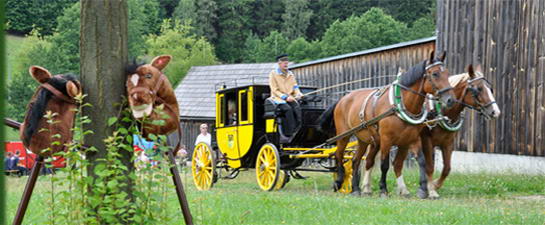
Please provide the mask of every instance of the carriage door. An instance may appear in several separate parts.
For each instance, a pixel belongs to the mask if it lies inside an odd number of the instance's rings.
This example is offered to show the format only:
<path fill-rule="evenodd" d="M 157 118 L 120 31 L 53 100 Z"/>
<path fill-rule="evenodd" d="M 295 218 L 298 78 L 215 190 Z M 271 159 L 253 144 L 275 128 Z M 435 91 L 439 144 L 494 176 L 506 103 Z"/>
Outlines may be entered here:
<path fill-rule="evenodd" d="M 238 91 L 238 119 L 239 123 L 237 131 L 239 151 L 241 157 L 246 155 L 250 149 L 253 141 L 253 133 L 254 129 L 253 122 L 254 113 L 253 100 L 253 87 L 248 87 L 247 89 L 243 89 Z"/>
<path fill-rule="evenodd" d="M 227 93 L 217 94 L 216 99 L 217 99 L 216 106 L 216 138 L 218 146 L 221 152 L 226 155 L 228 159 L 227 162 L 231 168 L 239 168 L 241 165 L 240 160 L 237 159 L 241 157 L 240 156 L 238 141 L 238 124 L 237 115 L 239 114 L 237 111 L 237 92 L 225 92 Z M 230 159 L 236 159 L 234 160 L 228 160 Z"/>

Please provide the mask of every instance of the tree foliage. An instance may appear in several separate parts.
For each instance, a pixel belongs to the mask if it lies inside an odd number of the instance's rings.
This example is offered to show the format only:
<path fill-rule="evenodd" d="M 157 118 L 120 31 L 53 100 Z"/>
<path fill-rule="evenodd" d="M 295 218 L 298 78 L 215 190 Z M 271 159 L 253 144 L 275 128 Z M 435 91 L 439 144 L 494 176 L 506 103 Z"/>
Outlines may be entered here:
<path fill-rule="evenodd" d="M 286 35 L 288 39 L 293 40 L 299 37 L 305 37 L 306 31 L 310 23 L 310 19 L 312 15 L 312 11 L 308 8 L 309 2 L 308 0 L 284 0 L 285 8 L 285 12 L 282 16 L 283 22 L 283 28 L 282 32 Z"/>
<path fill-rule="evenodd" d="M 40 34 L 45 35 L 52 34 L 57 25 L 56 18 L 62 14 L 65 8 L 72 6 L 78 0 L 65 0 L 47 1 L 47 2 L 36 0 L 27 0 L 23 1 L 19 0 L 6 0 L 6 8 L 7 30 L 11 32 L 22 34 L 27 34 L 34 29 L 38 30 Z"/>
<path fill-rule="evenodd" d="M 407 30 L 406 24 L 397 21 L 390 16 L 384 13 L 384 11 L 378 8 L 373 8 L 360 16 L 353 16 L 344 21 L 335 21 L 328 29 L 325 33 L 321 43 L 323 51 L 321 55 L 323 57 L 353 52 L 400 42 L 407 40 L 406 34 Z"/>
<path fill-rule="evenodd" d="M 166 54 L 171 55 L 173 58 L 164 72 L 174 87 L 178 84 L 192 66 L 211 65 L 216 64 L 216 58 L 214 54 L 214 47 L 202 37 L 198 37 L 190 33 L 191 27 L 186 24 L 182 24 L 178 21 L 170 22 L 169 20 L 165 20 L 161 27 L 161 31 L 159 35 L 150 35 L 146 41 L 148 46 L 147 53 L 148 56 L 153 57 Z"/>

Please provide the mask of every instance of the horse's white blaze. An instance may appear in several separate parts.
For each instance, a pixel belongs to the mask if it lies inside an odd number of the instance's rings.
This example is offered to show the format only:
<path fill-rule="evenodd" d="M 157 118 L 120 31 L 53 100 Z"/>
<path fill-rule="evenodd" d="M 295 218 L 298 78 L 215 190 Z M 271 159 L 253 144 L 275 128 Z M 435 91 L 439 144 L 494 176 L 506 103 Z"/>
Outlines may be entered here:
<path fill-rule="evenodd" d="M 497 118 L 498 118 L 501 112 L 497 104 L 495 103 L 492 106 L 494 113 L 494 117 Z M 494 97 L 489 87 L 486 87 L 487 94 L 489 95 L 489 99 L 494 102 L 495 102 L 495 98 Z"/>
<path fill-rule="evenodd" d="M 370 193 L 372 192 L 371 189 L 370 181 L 371 173 L 373 169 L 372 166 L 369 170 L 365 170 L 363 182 L 363 192 L 366 193 Z"/>
<path fill-rule="evenodd" d="M 130 79 L 134 86 L 137 86 L 138 84 L 139 79 L 139 75 L 135 74 L 133 74 Z"/>

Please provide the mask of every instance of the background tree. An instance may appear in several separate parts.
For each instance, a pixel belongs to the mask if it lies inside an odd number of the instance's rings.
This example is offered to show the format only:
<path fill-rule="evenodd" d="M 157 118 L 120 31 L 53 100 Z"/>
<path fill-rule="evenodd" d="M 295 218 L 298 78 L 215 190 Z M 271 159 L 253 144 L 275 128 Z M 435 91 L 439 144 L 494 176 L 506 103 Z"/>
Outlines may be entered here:
<path fill-rule="evenodd" d="M 160 35 L 150 35 L 146 41 L 147 46 L 148 44 L 147 55 L 151 57 L 167 54 L 173 57 L 169 65 L 164 71 L 169 80 L 175 88 L 191 67 L 192 66 L 211 65 L 216 63 L 216 59 L 213 46 L 202 37 L 198 37 L 190 33 L 191 27 L 186 24 L 182 25 L 178 20 L 172 23 L 168 20 L 163 22 Z"/>
<path fill-rule="evenodd" d="M 35 0 L 31 1 L 10 0 L 6 0 L 6 9 L 7 29 L 9 32 L 21 34 L 28 34 L 31 30 L 36 29 L 43 35 L 47 35 L 52 34 L 54 29 L 57 25 L 56 18 L 62 14 L 65 8 L 72 6 L 78 0 L 60 0 L 44 2 Z"/>
<path fill-rule="evenodd" d="M 269 35 L 271 31 L 277 30 L 281 30 L 283 21 L 281 16 L 285 13 L 285 8 L 284 1 L 276 0 L 259 0 L 251 3 L 253 8 L 251 12 L 251 31 L 259 37 L 263 38 Z"/>
<path fill-rule="evenodd" d="M 283 28 L 282 33 L 286 35 L 289 40 L 293 40 L 299 37 L 305 37 L 307 29 L 310 23 L 310 19 L 313 13 L 308 7 L 309 1 L 307 0 L 283 0 L 285 7 L 285 12 L 282 16 L 283 22 Z"/>
<path fill-rule="evenodd" d="M 244 43 L 248 34 L 245 30 L 251 29 L 251 22 L 254 18 L 251 18 L 252 12 L 251 4 L 255 0 L 234 0 L 232 1 L 221 1 L 218 8 L 221 13 L 219 16 L 218 31 L 220 35 L 218 35 L 218 40 L 216 43 L 216 54 L 221 61 L 229 63 L 239 63 L 243 61 Z"/>
<path fill-rule="evenodd" d="M 325 57 L 335 55 L 348 53 L 396 43 L 408 40 L 406 24 L 397 21 L 390 16 L 384 13 L 383 9 L 373 8 L 360 16 L 353 16 L 344 21 L 336 21 L 327 30 L 321 42 L 322 52 L 321 57 Z"/>
<path fill-rule="evenodd" d="M 173 11 L 172 21 L 176 21 L 177 20 L 183 22 L 181 23 L 186 23 L 193 24 L 197 19 L 197 11 L 196 7 L 195 0 L 180 0 L 174 12 Z"/>
<path fill-rule="evenodd" d="M 435 30 L 436 32 L 436 25 L 434 20 L 432 16 L 424 16 L 419 19 L 413 22 L 413 23 L 409 30 L 410 35 L 410 39 L 417 39 L 421 38 L 430 37 L 436 35 Z"/>

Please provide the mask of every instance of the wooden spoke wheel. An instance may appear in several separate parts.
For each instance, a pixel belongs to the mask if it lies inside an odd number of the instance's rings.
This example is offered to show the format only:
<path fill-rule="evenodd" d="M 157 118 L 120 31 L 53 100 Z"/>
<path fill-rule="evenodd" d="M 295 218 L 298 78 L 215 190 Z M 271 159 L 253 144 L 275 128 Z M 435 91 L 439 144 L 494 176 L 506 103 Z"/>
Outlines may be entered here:
<path fill-rule="evenodd" d="M 257 156 L 256 165 L 256 174 L 257 182 L 260 188 L 265 191 L 270 191 L 274 189 L 278 181 L 281 172 L 280 167 L 280 159 L 279 154 L 277 149 L 274 145 L 270 143 L 266 143 L 261 147 L 259 152 Z"/>
<path fill-rule="evenodd" d="M 214 182 L 215 172 L 216 163 L 214 153 L 208 144 L 202 142 L 198 143 L 193 152 L 192 157 L 192 170 L 193 180 L 198 190 L 207 190 L 212 187 Z"/>
<path fill-rule="evenodd" d="M 283 170 L 280 170 L 278 182 L 276 184 L 274 190 L 279 190 L 283 188 L 287 184 L 289 180 L 289 176 L 287 172 Z"/>

